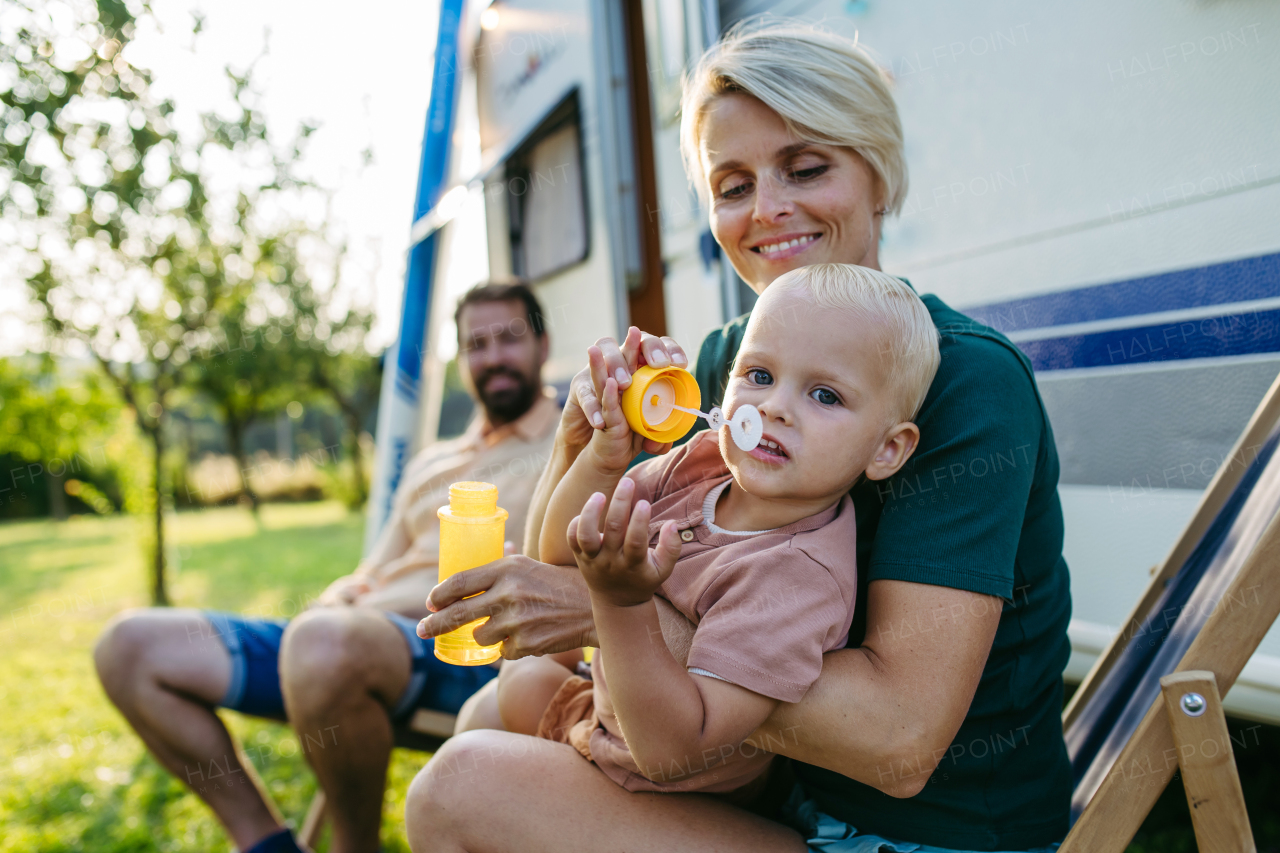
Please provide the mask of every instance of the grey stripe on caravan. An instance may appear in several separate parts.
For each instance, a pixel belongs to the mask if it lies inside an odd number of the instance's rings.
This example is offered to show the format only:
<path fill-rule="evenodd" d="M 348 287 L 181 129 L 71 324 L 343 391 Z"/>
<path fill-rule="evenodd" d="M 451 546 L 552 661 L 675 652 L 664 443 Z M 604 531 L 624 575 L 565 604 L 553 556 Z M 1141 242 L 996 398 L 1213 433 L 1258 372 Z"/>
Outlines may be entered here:
<path fill-rule="evenodd" d="M 1044 384 L 1051 381 L 1159 372 L 1168 372 L 1203 369 L 1224 366 L 1236 366 L 1249 364 L 1274 362 L 1280 365 L 1280 353 L 1255 353 L 1257 354 L 1190 359 L 1174 359 L 1133 364 L 1044 371 L 1036 371 L 1037 384 Z"/>
<path fill-rule="evenodd" d="M 1129 315 L 1101 320 L 1022 330 L 1005 334 L 1014 343 L 1103 332 L 1129 328 L 1162 325 L 1169 326 L 1184 322 L 1280 308 L 1280 296 L 1264 299 L 1199 306 L 1191 308 L 1137 315 Z"/>

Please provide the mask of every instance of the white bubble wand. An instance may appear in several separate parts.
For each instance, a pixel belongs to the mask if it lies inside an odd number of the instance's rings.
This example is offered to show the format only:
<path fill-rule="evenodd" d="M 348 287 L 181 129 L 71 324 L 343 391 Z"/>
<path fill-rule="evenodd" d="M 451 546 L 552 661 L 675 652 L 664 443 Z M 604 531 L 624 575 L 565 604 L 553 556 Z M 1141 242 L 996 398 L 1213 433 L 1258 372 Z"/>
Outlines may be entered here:
<path fill-rule="evenodd" d="M 648 424 L 662 424 L 674 410 L 703 417 L 714 431 L 727 426 L 733 441 L 743 452 L 748 452 L 758 446 L 763 434 L 763 426 L 760 414 L 754 405 L 745 404 L 738 407 L 731 418 L 727 417 L 720 407 L 713 407 L 708 413 L 678 405 L 675 401 L 675 389 L 669 381 L 659 380 L 650 385 L 641 406 L 642 415 Z"/>

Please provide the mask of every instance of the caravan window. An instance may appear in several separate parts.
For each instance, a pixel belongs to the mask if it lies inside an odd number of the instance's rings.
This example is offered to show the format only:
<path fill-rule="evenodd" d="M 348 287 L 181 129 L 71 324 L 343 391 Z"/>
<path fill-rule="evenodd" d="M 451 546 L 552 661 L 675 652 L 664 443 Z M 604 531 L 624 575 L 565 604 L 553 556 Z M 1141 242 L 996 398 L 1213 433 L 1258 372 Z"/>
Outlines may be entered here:
<path fill-rule="evenodd" d="M 580 118 L 575 91 L 568 97 L 508 160 L 506 173 L 513 273 L 535 281 L 586 258 L 588 251 L 588 227 L 582 159 Z"/>

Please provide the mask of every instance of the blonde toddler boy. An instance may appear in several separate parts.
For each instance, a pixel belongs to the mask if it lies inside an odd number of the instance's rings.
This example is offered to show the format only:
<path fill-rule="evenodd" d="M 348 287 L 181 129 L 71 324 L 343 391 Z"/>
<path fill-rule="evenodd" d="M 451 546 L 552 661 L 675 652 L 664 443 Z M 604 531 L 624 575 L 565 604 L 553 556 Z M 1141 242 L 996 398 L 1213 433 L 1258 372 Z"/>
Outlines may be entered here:
<path fill-rule="evenodd" d="M 856 597 L 855 518 L 849 490 L 859 477 L 881 480 L 900 470 L 920 440 L 913 419 L 922 405 L 939 363 L 937 332 L 923 303 L 905 283 L 882 272 L 849 265 L 826 264 L 802 268 L 781 276 L 767 288 L 753 311 L 723 399 L 726 415 L 749 403 L 760 411 L 765 436 L 757 448 L 744 453 L 724 431 L 700 431 L 686 444 L 627 471 L 641 444 L 621 414 L 617 382 L 608 378 L 602 396 L 604 423 L 555 488 L 540 532 L 541 557 L 552 564 L 577 564 L 590 590 L 599 646 L 588 681 L 546 657 L 506 663 L 498 681 L 499 708 L 508 729 L 569 743 L 619 785 L 632 791 L 705 792 L 747 800 L 761 785 L 771 756 L 746 741 L 780 702 L 798 702 L 821 672 L 822 653 L 845 646 Z M 696 626 L 687 665 L 681 665 L 663 642 L 654 595 L 663 597 Z"/>

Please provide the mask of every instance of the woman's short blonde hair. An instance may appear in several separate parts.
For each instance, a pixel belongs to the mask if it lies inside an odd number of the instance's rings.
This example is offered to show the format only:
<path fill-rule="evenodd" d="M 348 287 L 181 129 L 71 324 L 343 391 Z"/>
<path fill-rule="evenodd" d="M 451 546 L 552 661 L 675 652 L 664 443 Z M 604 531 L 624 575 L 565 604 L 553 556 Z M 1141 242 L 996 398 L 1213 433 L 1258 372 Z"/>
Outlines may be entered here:
<path fill-rule="evenodd" d="M 814 264 L 785 273 L 770 285 L 770 290 L 803 290 L 820 308 L 851 311 L 883 331 L 879 350 L 886 373 L 886 389 L 894 398 L 889 425 L 914 420 L 923 405 L 940 363 L 939 334 L 926 306 L 912 288 L 901 280 L 881 271 L 849 264 Z"/>
<path fill-rule="evenodd" d="M 889 77 L 855 41 L 806 23 L 766 20 L 739 24 L 705 52 L 685 81 L 682 98 L 680 140 L 687 173 L 703 197 L 707 191 L 699 151 L 703 112 L 716 97 L 737 92 L 755 97 L 778 114 L 791 132 L 806 142 L 852 148 L 871 166 L 883 189 L 881 205 L 886 212 L 897 213 L 905 201 L 908 180 L 901 123 L 890 89 Z"/>

